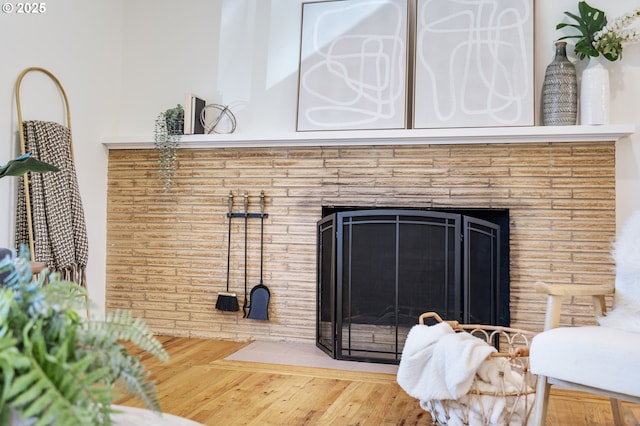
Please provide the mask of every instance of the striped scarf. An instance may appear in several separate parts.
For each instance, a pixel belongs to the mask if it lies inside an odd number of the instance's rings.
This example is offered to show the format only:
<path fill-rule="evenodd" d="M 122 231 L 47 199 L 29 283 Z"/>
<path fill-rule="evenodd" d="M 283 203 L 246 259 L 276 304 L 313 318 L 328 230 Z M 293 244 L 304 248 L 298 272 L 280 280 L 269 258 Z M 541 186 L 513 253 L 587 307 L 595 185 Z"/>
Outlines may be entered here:
<path fill-rule="evenodd" d="M 35 260 L 46 263 L 50 270 L 60 272 L 63 279 L 75 282 L 86 287 L 86 267 L 88 259 L 88 244 L 84 214 L 71 151 L 71 134 L 70 129 L 54 122 L 35 121 L 25 121 L 23 126 L 26 152 L 31 152 L 35 158 L 58 167 L 61 171 L 53 173 L 31 173 L 30 195 L 34 238 Z M 16 223 L 16 247 L 29 243 L 27 217 L 23 177 L 19 182 Z"/>

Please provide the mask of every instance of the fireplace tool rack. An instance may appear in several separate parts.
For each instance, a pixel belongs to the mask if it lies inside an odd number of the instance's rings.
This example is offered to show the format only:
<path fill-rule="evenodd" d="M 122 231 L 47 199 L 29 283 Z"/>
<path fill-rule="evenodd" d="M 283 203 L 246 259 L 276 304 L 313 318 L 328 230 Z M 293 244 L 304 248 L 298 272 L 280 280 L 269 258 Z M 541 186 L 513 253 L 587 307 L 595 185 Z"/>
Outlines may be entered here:
<path fill-rule="evenodd" d="M 247 253 L 248 249 L 247 233 L 248 229 L 248 219 L 261 219 L 261 277 L 262 275 L 262 268 L 263 234 L 264 219 L 269 217 L 268 213 L 264 212 L 264 201 L 265 195 L 263 190 L 260 195 L 261 203 L 261 209 L 260 213 L 253 213 L 249 212 L 249 196 L 248 192 L 244 192 L 243 196 L 244 212 L 233 212 L 232 201 L 231 200 L 229 205 L 229 210 L 226 214 L 226 216 L 229 220 L 229 236 L 231 233 L 231 221 L 235 218 L 245 220 L 244 229 L 244 299 L 242 308 L 243 314 L 243 318 L 248 318 L 248 316 L 251 311 L 247 312 L 250 307 L 248 304 L 248 268 L 247 261 L 248 257 Z M 233 192 L 229 192 L 229 196 L 230 200 L 233 199 Z M 227 284 L 229 279 L 229 271 L 227 268 Z"/>

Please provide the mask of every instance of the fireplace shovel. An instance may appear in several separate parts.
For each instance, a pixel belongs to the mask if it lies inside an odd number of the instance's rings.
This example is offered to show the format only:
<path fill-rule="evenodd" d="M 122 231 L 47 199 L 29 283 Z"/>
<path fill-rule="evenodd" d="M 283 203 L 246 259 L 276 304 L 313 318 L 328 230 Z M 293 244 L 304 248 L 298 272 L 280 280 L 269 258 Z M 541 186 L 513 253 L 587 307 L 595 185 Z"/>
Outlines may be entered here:
<path fill-rule="evenodd" d="M 270 292 L 263 282 L 264 233 L 265 202 L 264 195 L 264 191 L 262 191 L 260 197 L 260 204 L 261 208 L 260 217 L 261 221 L 260 238 L 260 283 L 252 288 L 250 295 L 250 302 L 248 318 L 259 320 L 268 320 L 268 308 L 270 297 Z"/>
<path fill-rule="evenodd" d="M 230 270 L 231 244 L 231 223 L 233 215 L 233 195 L 230 191 L 228 198 L 228 241 L 227 260 L 226 283 L 226 292 L 219 292 L 215 308 L 222 311 L 239 312 L 239 305 L 236 293 L 229 292 Z"/>

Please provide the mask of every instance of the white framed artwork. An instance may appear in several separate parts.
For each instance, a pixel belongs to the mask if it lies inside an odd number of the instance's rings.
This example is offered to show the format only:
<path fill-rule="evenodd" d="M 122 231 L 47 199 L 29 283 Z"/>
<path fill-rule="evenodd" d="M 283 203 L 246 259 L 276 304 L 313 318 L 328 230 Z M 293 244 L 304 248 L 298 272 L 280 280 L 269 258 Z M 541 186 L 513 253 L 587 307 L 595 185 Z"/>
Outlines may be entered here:
<path fill-rule="evenodd" d="M 407 0 L 340 0 L 304 3 L 302 7 L 302 23 L 299 74 L 297 124 L 297 131 L 387 129 L 404 129 L 407 122 Z"/>
<path fill-rule="evenodd" d="M 534 17 L 533 0 L 417 0 L 414 73 L 413 112 L 413 128 L 426 128 L 525 126 L 534 125 L 534 72 L 533 25 Z"/>

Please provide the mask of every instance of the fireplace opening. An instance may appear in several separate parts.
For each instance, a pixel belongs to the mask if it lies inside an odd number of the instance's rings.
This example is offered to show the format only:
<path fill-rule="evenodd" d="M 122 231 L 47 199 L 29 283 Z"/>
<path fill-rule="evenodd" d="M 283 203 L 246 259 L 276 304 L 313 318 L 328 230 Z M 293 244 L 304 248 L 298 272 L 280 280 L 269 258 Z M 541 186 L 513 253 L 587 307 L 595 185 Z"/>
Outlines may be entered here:
<path fill-rule="evenodd" d="M 317 223 L 318 237 L 316 338 L 317 346 L 336 359 L 389 363 L 398 363 L 408 330 L 417 323 L 420 313 L 434 310 L 445 319 L 463 322 L 509 326 L 509 212 L 504 209 L 441 209 L 437 210 L 340 207 L 324 207 L 322 219 Z"/>

